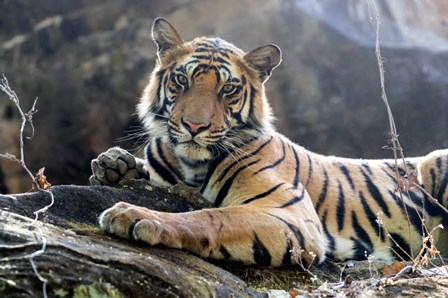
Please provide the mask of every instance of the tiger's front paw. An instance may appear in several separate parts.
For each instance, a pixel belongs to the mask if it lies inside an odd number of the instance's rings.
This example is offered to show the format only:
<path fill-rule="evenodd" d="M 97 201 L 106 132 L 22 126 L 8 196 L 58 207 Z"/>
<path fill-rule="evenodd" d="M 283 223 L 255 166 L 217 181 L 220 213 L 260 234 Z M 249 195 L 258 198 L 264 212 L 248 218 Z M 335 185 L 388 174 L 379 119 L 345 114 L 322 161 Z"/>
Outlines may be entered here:
<path fill-rule="evenodd" d="M 126 180 L 144 178 L 149 179 L 149 175 L 144 166 L 144 161 L 136 158 L 127 151 L 119 147 L 113 147 L 102 153 L 95 159 L 93 159 L 91 163 L 92 175 L 89 180 L 92 185 L 116 185 L 119 181 Z"/>
<path fill-rule="evenodd" d="M 120 237 L 138 241 L 142 241 L 152 245 L 162 244 L 174 248 L 181 248 L 181 244 L 179 232 L 175 228 L 170 221 L 170 214 L 154 211 L 123 202 L 116 204 L 102 213 L 99 218 L 99 223 L 102 230 Z"/>

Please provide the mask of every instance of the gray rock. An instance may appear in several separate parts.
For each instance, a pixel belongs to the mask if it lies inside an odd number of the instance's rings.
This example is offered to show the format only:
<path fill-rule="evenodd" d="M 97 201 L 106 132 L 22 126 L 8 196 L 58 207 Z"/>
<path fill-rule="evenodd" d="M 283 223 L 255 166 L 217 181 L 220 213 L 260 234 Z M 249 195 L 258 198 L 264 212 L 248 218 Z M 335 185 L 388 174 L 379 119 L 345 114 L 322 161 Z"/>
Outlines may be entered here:
<path fill-rule="evenodd" d="M 179 187 L 169 190 L 150 187 L 146 181 L 134 180 L 115 188 L 103 186 L 60 186 L 49 188 L 55 198 L 54 204 L 39 216 L 40 220 L 30 226 L 35 211 L 51 203 L 48 193 L 40 192 L 12 196 L 0 194 L 0 297 L 42 297 L 42 285 L 32 270 L 29 256 L 42 248 L 42 234 L 47 240 L 45 252 L 34 258 L 39 273 L 48 280 L 47 291 L 50 297 L 61 297 L 64 292 L 67 297 L 91 297 L 96 293 L 102 297 L 263 297 L 279 295 L 284 296 L 289 292 L 300 297 L 313 297 L 328 296 L 353 297 L 364 296 L 407 297 L 411 295 L 419 297 L 428 293 L 444 295 L 448 288 L 448 278 L 441 276 L 423 277 L 408 279 L 402 278 L 384 289 L 384 285 L 376 286 L 382 276 L 381 270 L 384 264 L 370 261 L 339 264 L 330 261 L 305 269 L 297 267 L 283 268 L 263 268 L 256 266 L 217 262 L 210 263 L 183 251 L 159 246 L 153 247 L 109 236 L 97 228 L 97 217 L 104 209 L 121 200 L 160 211 L 181 212 L 210 207 L 209 203 L 200 197 L 195 189 Z M 339 283 L 344 279 L 352 281 Z"/>
<path fill-rule="evenodd" d="M 55 198 L 54 205 L 40 217 L 46 224 L 41 221 L 30 227 L 31 219 L 22 215 L 33 217 L 32 212 L 43 207 L 49 203 L 49 194 L 42 192 L 13 196 L 0 196 L 0 297 L 41 297 L 42 286 L 33 272 L 29 260 L 29 255 L 39 249 L 42 238 L 38 226 L 47 240 L 45 253 L 35 258 L 36 265 L 41 275 L 48 280 L 47 292 L 54 296 L 55 291 L 62 290 L 73 296 L 78 291 L 98 291 L 109 297 L 263 297 L 267 295 L 248 288 L 245 282 L 228 272 L 192 255 L 178 250 L 138 245 L 108 236 L 96 228 L 96 219 L 100 212 L 119 200 L 127 201 L 165 211 L 188 211 L 206 206 L 206 202 L 197 198 L 194 191 L 182 189 L 178 192 L 188 192 L 193 197 L 181 199 L 174 189 L 169 193 L 160 189 L 151 189 L 147 183 L 135 181 L 123 186 L 125 188 L 61 186 L 50 189 Z"/>

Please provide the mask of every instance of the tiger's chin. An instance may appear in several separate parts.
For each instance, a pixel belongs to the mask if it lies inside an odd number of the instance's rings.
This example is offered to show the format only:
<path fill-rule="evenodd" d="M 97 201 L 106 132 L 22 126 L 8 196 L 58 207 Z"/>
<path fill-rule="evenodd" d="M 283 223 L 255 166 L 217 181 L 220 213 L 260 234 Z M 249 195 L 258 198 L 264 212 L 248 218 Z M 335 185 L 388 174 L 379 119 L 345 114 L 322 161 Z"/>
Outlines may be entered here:
<path fill-rule="evenodd" d="M 212 154 L 207 148 L 200 145 L 193 141 L 187 142 L 177 144 L 174 149 L 175 155 L 182 160 L 186 160 L 200 163 L 207 162 L 213 158 Z"/>

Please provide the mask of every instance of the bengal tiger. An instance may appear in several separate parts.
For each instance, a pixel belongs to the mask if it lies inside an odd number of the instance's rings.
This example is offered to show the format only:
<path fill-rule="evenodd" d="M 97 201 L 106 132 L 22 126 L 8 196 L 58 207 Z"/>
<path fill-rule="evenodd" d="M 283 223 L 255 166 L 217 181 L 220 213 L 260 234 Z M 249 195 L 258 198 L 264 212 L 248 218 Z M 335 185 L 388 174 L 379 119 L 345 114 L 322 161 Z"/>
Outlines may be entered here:
<path fill-rule="evenodd" d="M 90 180 L 94 184 L 115 185 L 119 180 L 144 177 L 159 186 L 170 186 L 180 183 L 199 188 L 203 196 L 217 207 L 179 214 L 159 212 L 121 202 L 106 210 L 98 218 L 102 230 L 124 238 L 186 250 L 205 258 L 222 259 L 263 266 L 308 265 L 321 262 L 327 257 L 337 260 L 364 259 L 369 256 L 388 262 L 398 256 L 407 257 L 421 248 L 423 237 L 440 224 L 446 225 L 448 221 L 447 211 L 440 206 L 448 207 L 448 150 L 435 151 L 426 156 L 407 159 L 405 165 L 398 168 L 400 176 L 396 175 L 394 160 L 368 160 L 341 158 L 316 154 L 292 142 L 273 128 L 271 109 L 265 94 L 264 84 L 282 60 L 280 48 L 272 44 L 259 47 L 247 53 L 222 39 L 201 37 L 185 42 L 173 26 L 165 19 L 159 18 L 153 23 L 152 36 L 158 47 L 157 62 L 137 108 L 139 117 L 151 139 L 146 148 L 146 161 L 135 157 L 121 148 L 112 148 L 92 161 L 93 175 Z M 404 192 L 401 199 L 397 187 L 405 172 L 415 172 L 422 190 L 416 187 Z M 448 237 L 444 229 L 436 229 L 431 233 L 436 247 L 444 253 L 448 252 Z"/>

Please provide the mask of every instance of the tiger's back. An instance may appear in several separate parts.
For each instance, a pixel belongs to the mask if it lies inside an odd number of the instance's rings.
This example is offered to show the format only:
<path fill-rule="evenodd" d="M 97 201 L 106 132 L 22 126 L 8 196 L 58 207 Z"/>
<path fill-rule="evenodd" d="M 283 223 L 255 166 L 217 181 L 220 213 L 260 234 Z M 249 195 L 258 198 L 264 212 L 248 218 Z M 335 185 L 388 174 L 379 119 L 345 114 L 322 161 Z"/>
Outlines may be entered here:
<path fill-rule="evenodd" d="M 275 131 L 271 123 L 271 110 L 265 95 L 264 84 L 281 60 L 281 51 L 275 44 L 259 47 L 247 53 L 218 38 L 198 38 L 185 43 L 173 26 L 163 19 L 156 19 L 153 29 L 153 37 L 158 46 L 158 61 L 138 107 L 139 115 L 151 138 L 146 150 L 146 163 L 137 159 L 138 171 L 145 178 L 149 174 L 152 184 L 166 186 L 182 183 L 199 188 L 204 197 L 215 204 L 216 208 L 178 214 L 157 212 L 122 202 L 105 211 L 99 218 L 102 229 L 122 237 L 189 250 L 203 257 L 232 260 L 263 266 L 299 264 L 305 266 L 315 261 L 320 262 L 327 256 L 337 259 L 364 259 L 370 255 L 386 260 L 399 256 L 408 258 L 421 248 L 422 237 L 432 232 L 437 248 L 448 254 L 447 236 L 443 230 L 432 228 L 447 222 L 448 190 L 448 150 L 436 151 L 424 157 L 409 159 L 396 175 L 394 160 L 359 160 L 324 156 L 306 150 Z M 100 159 L 93 161 L 94 180 L 108 185 L 107 171 L 117 171 Z M 128 160 L 129 156 L 114 149 L 120 153 L 116 159 Z M 401 195 L 397 185 L 403 185 L 408 182 Z M 129 162 L 129 167 L 133 169 L 136 163 Z M 433 196 L 438 203 L 433 202 L 429 195 Z"/>

